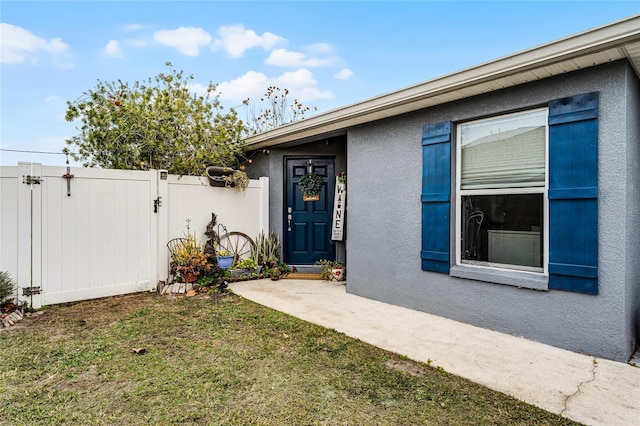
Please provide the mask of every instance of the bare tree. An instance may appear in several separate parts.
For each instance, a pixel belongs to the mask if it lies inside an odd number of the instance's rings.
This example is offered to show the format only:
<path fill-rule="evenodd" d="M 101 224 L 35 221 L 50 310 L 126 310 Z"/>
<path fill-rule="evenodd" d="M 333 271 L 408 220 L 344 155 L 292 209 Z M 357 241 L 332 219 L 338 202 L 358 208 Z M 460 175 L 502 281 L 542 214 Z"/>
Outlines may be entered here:
<path fill-rule="evenodd" d="M 317 111 L 317 107 L 308 107 L 303 105 L 298 99 L 294 99 L 291 105 L 288 98 L 289 92 L 288 88 L 282 89 L 276 86 L 269 86 L 265 93 L 260 99 L 258 103 L 253 103 L 249 98 L 243 102 L 248 108 L 247 128 L 250 134 L 255 134 L 273 129 L 286 124 L 304 119 L 306 114 L 310 112 L 313 113 Z"/>

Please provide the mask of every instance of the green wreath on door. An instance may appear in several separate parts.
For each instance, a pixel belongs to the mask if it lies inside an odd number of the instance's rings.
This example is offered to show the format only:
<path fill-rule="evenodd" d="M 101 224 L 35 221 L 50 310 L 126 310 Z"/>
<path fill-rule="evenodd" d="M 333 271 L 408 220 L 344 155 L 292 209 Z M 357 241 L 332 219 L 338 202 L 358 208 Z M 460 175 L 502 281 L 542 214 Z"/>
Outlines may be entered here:
<path fill-rule="evenodd" d="M 314 196 L 319 194 L 321 190 L 322 184 L 322 177 L 314 173 L 305 173 L 297 184 L 304 196 Z"/>

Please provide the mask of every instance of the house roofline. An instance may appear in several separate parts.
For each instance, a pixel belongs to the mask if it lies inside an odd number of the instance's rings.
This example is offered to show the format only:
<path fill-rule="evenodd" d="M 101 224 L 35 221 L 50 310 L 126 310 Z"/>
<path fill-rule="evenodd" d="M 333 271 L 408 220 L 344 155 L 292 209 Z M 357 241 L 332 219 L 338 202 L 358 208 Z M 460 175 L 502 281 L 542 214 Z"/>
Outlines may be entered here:
<path fill-rule="evenodd" d="M 364 101 L 335 109 L 246 138 L 245 142 L 248 149 L 261 149 L 303 139 L 312 139 L 329 132 L 335 132 L 354 126 L 476 95 L 506 88 L 625 58 L 632 64 L 636 73 L 640 76 L 640 14 L 621 20 L 487 62 L 392 92 L 373 97 Z"/>

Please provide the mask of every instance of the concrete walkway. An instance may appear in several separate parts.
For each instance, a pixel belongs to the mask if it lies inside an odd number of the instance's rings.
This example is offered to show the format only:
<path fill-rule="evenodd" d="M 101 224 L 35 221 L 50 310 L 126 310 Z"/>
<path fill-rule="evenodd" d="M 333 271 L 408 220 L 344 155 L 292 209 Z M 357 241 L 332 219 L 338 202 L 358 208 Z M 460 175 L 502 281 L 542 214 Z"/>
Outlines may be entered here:
<path fill-rule="evenodd" d="M 403 355 L 420 362 L 432 361 L 431 365 L 441 367 L 452 373 L 586 425 L 640 425 L 640 368 L 626 364 L 587 356 L 517 337 L 472 326 L 429 314 L 348 294 L 344 284 L 314 280 L 285 280 L 259 280 L 234 283 L 229 286 L 233 292 L 248 299 L 315 324 L 333 329 L 381 348 Z"/>

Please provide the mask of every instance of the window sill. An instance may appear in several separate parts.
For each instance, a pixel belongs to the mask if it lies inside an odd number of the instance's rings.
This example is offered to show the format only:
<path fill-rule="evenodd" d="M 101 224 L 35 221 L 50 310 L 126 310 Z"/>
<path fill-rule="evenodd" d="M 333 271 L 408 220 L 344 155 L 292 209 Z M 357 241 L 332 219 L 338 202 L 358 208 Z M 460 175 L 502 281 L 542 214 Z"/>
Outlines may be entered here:
<path fill-rule="evenodd" d="M 460 278 L 470 279 L 478 281 L 514 286 L 520 288 L 524 288 L 544 291 L 548 291 L 548 276 L 537 274 L 518 271 L 504 270 L 490 268 L 476 267 L 464 265 L 453 265 L 450 270 L 450 276 Z"/>

